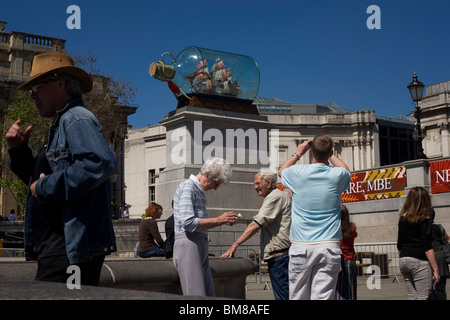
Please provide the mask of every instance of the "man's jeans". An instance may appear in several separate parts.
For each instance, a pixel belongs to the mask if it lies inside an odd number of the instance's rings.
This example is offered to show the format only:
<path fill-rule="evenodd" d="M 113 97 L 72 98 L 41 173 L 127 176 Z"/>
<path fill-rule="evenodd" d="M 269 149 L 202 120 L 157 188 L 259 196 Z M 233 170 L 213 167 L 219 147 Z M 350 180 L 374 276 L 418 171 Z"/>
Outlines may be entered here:
<path fill-rule="evenodd" d="M 289 276 L 288 272 L 289 258 L 289 254 L 284 254 L 284 255 L 267 260 L 268 264 L 269 273 L 271 281 L 275 299 L 278 300 L 289 300 Z"/>

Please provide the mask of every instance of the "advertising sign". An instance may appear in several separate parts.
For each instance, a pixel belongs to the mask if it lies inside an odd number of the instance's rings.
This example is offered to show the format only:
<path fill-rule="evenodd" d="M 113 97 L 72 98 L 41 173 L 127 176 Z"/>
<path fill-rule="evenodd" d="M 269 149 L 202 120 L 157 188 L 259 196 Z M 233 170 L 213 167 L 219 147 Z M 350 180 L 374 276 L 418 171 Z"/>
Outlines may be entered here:
<path fill-rule="evenodd" d="M 450 160 L 443 160 L 441 161 L 430 162 L 430 178 L 431 192 L 432 194 L 439 193 L 443 193 L 450 192 Z"/>
<path fill-rule="evenodd" d="M 402 166 L 376 170 L 357 173 L 352 174 L 349 188 L 344 192 L 341 199 L 342 203 L 393 198 L 397 198 L 403 195 L 406 184 L 406 167 Z"/>

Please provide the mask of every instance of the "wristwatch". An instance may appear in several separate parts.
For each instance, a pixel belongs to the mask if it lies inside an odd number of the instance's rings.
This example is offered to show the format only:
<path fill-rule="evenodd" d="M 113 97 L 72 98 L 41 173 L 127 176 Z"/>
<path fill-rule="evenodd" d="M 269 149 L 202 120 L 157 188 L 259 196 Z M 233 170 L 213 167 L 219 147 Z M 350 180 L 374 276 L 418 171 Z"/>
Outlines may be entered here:
<path fill-rule="evenodd" d="M 300 156 L 296 153 L 293 153 L 292 156 L 295 156 L 297 159 L 298 160 L 302 157 Z"/>

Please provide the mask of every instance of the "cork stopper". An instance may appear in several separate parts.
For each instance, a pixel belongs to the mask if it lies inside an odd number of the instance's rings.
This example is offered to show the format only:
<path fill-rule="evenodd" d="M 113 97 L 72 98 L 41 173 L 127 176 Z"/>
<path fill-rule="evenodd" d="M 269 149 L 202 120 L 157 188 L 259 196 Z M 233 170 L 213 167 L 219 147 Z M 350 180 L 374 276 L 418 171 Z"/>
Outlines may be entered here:
<path fill-rule="evenodd" d="M 164 62 L 159 61 L 151 64 L 149 70 L 149 74 L 154 78 L 163 81 L 171 81 L 175 76 L 175 69 L 172 65 L 168 65 L 164 64 Z"/>

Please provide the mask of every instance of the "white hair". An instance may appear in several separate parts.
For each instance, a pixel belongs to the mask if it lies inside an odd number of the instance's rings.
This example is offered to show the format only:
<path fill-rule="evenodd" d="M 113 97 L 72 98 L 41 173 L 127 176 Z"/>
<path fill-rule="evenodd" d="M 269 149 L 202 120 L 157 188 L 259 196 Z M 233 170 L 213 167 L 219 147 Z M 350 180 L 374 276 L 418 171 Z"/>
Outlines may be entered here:
<path fill-rule="evenodd" d="M 263 168 L 260 171 L 256 176 L 261 176 L 265 182 L 271 182 L 273 186 L 276 186 L 276 175 L 272 170 Z"/>
<path fill-rule="evenodd" d="M 221 158 L 208 158 L 203 165 L 200 171 L 200 173 L 206 176 L 207 175 L 210 180 L 215 181 L 223 181 L 223 183 L 228 183 L 231 179 L 232 171 L 231 167 L 227 161 Z"/>

